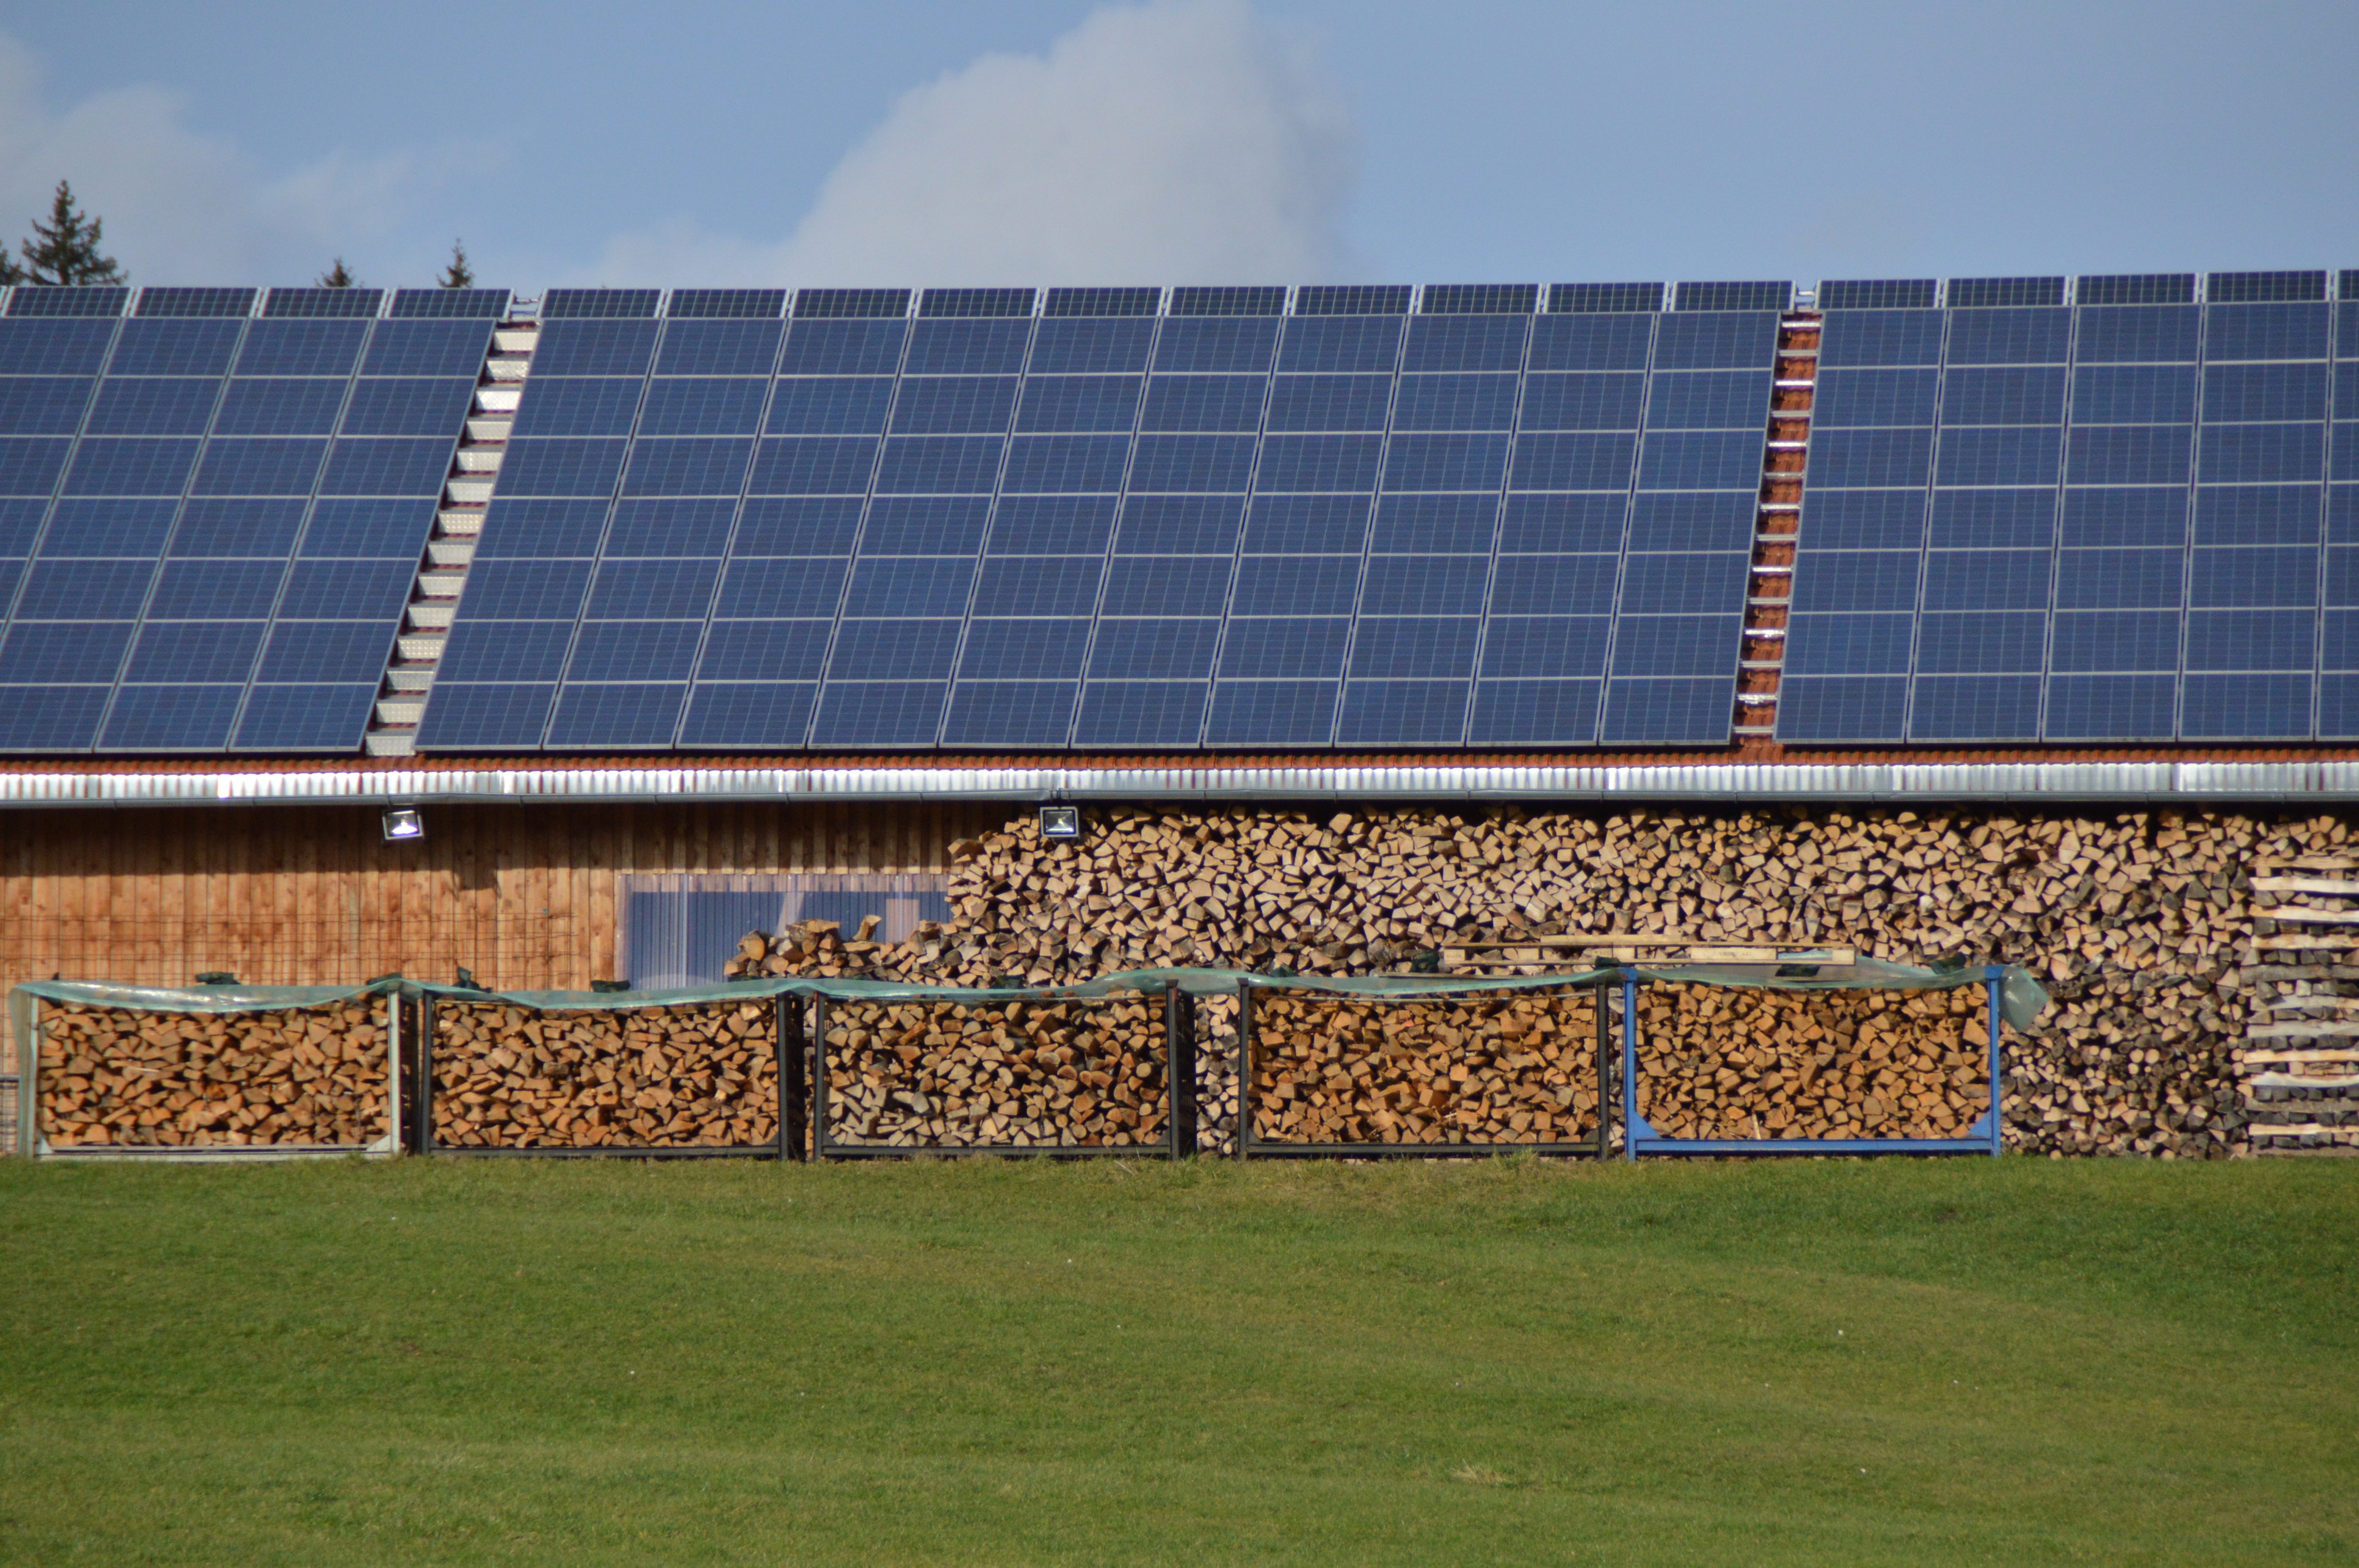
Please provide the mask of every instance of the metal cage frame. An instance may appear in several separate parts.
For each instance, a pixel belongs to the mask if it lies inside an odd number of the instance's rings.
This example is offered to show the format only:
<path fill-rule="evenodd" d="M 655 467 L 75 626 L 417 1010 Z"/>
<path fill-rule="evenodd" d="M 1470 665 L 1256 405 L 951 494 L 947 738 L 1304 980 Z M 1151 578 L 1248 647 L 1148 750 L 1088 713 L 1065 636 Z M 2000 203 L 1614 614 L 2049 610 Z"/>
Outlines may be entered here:
<path fill-rule="evenodd" d="M 434 1042 L 439 998 L 429 993 L 419 1001 L 418 1081 L 411 1149 L 419 1155 L 477 1158 L 612 1158 L 666 1160 L 729 1158 L 793 1160 L 804 1158 L 789 1115 L 799 1115 L 802 1098 L 798 1082 L 802 1054 L 788 1051 L 788 1016 L 792 1014 L 797 1036 L 799 1033 L 799 1010 L 789 1005 L 795 999 L 786 995 L 772 997 L 772 1044 L 777 1074 L 776 1139 L 761 1144 L 679 1146 L 610 1145 L 582 1147 L 473 1148 L 437 1142 L 434 1134 Z M 625 1013 L 667 1011 L 660 1003 L 653 1007 L 536 1009 L 545 1015 L 586 1012 Z M 672 1008 L 740 1004 L 698 1001 L 669 1004 Z"/>
<path fill-rule="evenodd" d="M 1986 994 L 1988 1108 L 1963 1137 L 1945 1139 L 1682 1139 L 1657 1134 L 1638 1110 L 1636 1046 L 1640 1030 L 1636 1007 L 1640 985 L 1649 983 L 1626 971 L 1623 979 L 1622 1104 L 1625 1159 L 1634 1162 L 1644 1156 L 1729 1156 L 1921 1154 L 1985 1154 L 1995 1157 L 2003 1152 L 2001 1051 L 2001 988 L 2006 969 L 1998 966 L 1984 966 L 1978 971 Z"/>

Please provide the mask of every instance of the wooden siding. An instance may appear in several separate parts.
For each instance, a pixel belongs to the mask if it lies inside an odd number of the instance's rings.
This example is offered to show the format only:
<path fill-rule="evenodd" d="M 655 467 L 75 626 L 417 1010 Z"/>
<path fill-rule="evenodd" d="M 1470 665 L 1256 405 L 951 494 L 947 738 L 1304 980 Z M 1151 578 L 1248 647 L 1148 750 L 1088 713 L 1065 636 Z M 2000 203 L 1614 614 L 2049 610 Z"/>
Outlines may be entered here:
<path fill-rule="evenodd" d="M 615 973 L 619 876 L 647 873 L 942 871 L 947 844 L 1006 820 L 1005 806 L 875 804 L 797 806 L 558 806 L 537 805 L 429 807 L 424 841 L 384 843 L 375 807 L 282 807 L 13 812 L 0 818 L 0 987 L 48 978 L 186 986 L 201 971 L 225 971 L 258 984 L 352 983 L 390 972 L 448 980 L 462 964 L 486 987 L 579 989 Z"/>

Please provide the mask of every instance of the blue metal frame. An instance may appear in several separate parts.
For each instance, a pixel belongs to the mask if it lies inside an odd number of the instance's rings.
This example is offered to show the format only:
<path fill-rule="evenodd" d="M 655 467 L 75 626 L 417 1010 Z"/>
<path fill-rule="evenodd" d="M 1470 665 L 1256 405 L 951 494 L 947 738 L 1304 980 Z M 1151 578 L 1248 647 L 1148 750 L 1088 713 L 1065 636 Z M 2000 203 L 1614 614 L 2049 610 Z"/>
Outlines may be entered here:
<path fill-rule="evenodd" d="M 1639 1114 L 1636 1102 L 1637 976 L 1625 973 L 1623 984 L 1622 1105 L 1625 1158 L 1634 1162 L 1643 1155 L 1843 1155 L 1954 1153 L 2000 1155 L 2003 1148 L 2000 989 L 2005 972 L 2002 967 L 1985 966 L 1981 972 L 1987 997 L 1987 1068 L 1991 1103 L 1965 1137 L 1951 1139 L 1683 1139 L 1659 1136 Z"/>

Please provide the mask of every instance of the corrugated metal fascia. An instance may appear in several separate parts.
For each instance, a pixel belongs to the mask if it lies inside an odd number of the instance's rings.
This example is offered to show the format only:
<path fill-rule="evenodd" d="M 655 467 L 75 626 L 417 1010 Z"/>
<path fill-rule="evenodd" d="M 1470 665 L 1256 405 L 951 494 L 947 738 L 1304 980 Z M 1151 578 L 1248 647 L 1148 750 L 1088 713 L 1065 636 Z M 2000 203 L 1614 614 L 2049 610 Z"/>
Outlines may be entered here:
<path fill-rule="evenodd" d="M 1956 801 L 2285 802 L 2359 800 L 2359 761 L 2138 762 L 1710 763 L 1614 766 L 1290 765 L 1202 768 L 667 768 L 663 767 L 338 770 L 236 773 L 0 773 L 0 807 L 199 805 L 725 801 L 788 803 L 893 800 L 1018 802 L 1046 799 L 1171 801 L 1266 800 L 1778 801 L 1890 803 Z"/>

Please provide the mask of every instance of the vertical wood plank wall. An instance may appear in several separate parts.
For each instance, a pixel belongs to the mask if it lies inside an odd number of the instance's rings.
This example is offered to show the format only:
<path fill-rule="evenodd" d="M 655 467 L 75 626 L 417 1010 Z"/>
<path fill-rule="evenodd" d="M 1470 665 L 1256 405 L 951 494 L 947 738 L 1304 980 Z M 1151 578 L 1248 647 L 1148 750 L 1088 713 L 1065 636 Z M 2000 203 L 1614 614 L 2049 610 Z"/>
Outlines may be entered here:
<path fill-rule="evenodd" d="M 636 873 L 918 872 L 946 870 L 945 846 L 1008 819 L 1004 805 L 883 804 L 811 806 L 482 806 L 429 807 L 424 841 L 386 844 L 376 807 L 280 807 L 9 812 L 0 821 L 0 989 L 32 978 L 187 986 L 201 971 L 226 971 L 251 984 L 349 984 L 390 972 L 449 980 L 463 964 L 484 986 L 509 989 L 581 989 L 615 973 L 619 876 Z M 16 1067 L 11 1040 L 0 1070 Z"/>

